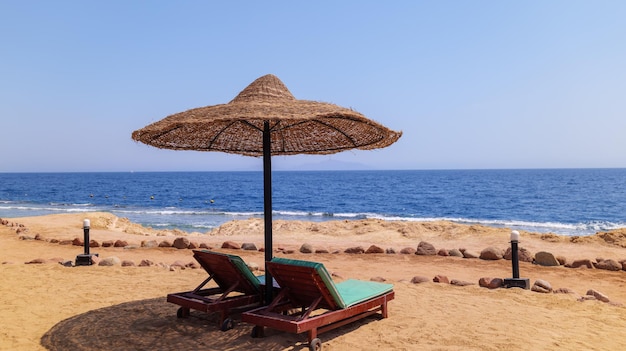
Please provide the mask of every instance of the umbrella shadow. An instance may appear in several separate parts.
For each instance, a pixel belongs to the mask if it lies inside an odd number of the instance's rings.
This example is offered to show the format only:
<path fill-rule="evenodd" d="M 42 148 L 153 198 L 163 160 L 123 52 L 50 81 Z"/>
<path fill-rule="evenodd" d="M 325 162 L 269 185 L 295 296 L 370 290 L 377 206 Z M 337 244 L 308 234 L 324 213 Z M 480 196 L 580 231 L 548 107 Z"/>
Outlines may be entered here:
<path fill-rule="evenodd" d="M 268 330 L 264 338 L 251 338 L 252 325 L 241 322 L 240 315 L 232 316 L 236 323 L 233 329 L 223 332 L 218 328 L 217 316 L 192 311 L 191 317 L 182 319 L 176 317 L 177 306 L 167 303 L 164 297 L 144 300 L 133 301 L 91 311 L 65 319 L 54 326 L 41 337 L 41 345 L 51 351 L 97 351 L 102 350 L 117 351 L 138 350 L 165 351 L 230 350 L 234 351 L 243 350 L 271 351 L 276 350 L 308 350 L 306 334 L 298 335 Z M 327 341 L 352 330 L 372 319 L 366 318 L 363 322 L 343 327 L 324 334 L 323 338 Z"/>

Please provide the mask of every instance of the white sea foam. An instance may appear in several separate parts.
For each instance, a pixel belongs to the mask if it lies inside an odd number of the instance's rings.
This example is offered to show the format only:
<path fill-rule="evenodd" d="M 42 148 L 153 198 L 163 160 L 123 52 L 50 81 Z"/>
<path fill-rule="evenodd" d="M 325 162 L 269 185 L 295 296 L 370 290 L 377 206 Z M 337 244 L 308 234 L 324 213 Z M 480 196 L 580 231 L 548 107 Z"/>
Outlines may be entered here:
<path fill-rule="evenodd" d="M 126 217 L 135 222 L 154 227 L 171 229 L 176 228 L 183 230 L 212 229 L 232 219 L 263 218 L 263 212 L 229 212 L 217 210 L 193 210 L 170 207 L 160 209 L 136 208 L 99 207 L 88 203 L 67 204 L 59 203 L 51 203 L 44 205 L 28 204 L 12 201 L 0 201 L 0 215 L 6 217 L 18 217 L 59 213 L 79 213 L 95 211 L 108 211 L 118 216 Z M 626 222 L 619 222 L 597 221 L 574 223 L 548 222 L 538 222 L 514 220 L 501 220 L 448 217 L 409 217 L 379 214 L 375 213 L 356 213 L 340 212 L 336 213 L 276 210 L 272 212 L 276 219 L 321 221 L 330 220 L 371 218 L 392 221 L 424 222 L 444 220 L 462 224 L 479 224 L 488 226 L 544 233 L 550 232 L 563 235 L 578 236 L 590 235 L 598 232 L 626 228 Z"/>

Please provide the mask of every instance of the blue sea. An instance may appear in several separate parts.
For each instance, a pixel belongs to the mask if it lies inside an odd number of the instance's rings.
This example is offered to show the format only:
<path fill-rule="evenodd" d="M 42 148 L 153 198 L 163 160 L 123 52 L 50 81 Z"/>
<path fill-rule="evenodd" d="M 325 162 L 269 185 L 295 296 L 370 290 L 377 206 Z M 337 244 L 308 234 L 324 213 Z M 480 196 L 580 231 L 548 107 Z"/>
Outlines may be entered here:
<path fill-rule="evenodd" d="M 372 218 L 406 221 L 450 220 L 455 222 L 570 235 L 586 235 L 626 227 L 626 169 L 538 169 L 534 170 L 427 170 L 403 171 L 273 171 L 273 218 L 317 221 Z M 0 218 L 20 217 L 62 213 L 105 211 L 150 227 L 168 229 L 176 228 L 189 232 L 206 232 L 228 221 L 263 216 L 263 172 L 130 172 L 126 173 L 0 173 Z"/>

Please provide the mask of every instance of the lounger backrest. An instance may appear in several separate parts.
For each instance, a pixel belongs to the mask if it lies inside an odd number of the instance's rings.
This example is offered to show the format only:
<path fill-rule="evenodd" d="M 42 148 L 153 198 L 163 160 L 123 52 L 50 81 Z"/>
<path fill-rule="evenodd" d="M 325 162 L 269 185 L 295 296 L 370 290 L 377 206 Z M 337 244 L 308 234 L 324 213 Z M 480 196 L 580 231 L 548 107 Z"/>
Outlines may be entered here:
<path fill-rule="evenodd" d="M 220 288 L 226 289 L 237 283 L 236 291 L 246 294 L 256 294 L 260 292 L 260 286 L 259 281 L 255 275 L 251 272 L 246 264 L 239 256 L 214 252 L 206 250 L 194 250 L 194 257 L 207 272 L 213 275 L 213 279 Z"/>
<path fill-rule="evenodd" d="M 329 273 L 321 263 L 275 257 L 272 261 L 267 263 L 268 269 L 281 288 L 288 288 L 290 300 L 297 305 L 303 306 L 307 306 L 317 299 L 321 296 L 323 297 L 320 307 L 324 307 L 331 310 L 342 309 L 346 307 Z"/>

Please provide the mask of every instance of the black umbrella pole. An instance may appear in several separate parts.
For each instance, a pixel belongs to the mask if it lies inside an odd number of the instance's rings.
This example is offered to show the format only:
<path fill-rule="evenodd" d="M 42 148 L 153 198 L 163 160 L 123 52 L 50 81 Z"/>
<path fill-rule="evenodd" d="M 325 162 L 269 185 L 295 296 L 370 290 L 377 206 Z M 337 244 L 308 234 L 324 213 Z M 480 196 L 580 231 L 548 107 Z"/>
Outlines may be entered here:
<path fill-rule="evenodd" d="M 265 241 L 265 262 L 272 261 L 273 249 L 272 239 L 273 235 L 272 230 L 272 195 L 271 162 L 271 140 L 269 122 L 265 121 L 264 123 L 263 140 L 263 162 L 264 184 L 264 229 L 265 233 L 264 237 Z M 266 263 L 265 268 L 265 304 L 269 305 L 273 299 L 273 280 Z"/>

